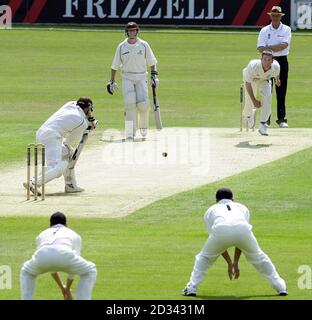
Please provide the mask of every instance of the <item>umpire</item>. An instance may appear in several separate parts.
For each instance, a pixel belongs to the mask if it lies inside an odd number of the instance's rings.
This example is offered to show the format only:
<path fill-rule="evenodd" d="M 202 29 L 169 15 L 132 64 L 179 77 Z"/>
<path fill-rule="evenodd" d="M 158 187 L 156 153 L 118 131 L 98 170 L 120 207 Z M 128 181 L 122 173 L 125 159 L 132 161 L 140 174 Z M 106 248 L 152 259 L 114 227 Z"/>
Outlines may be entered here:
<path fill-rule="evenodd" d="M 269 13 L 271 20 L 271 24 L 261 29 L 258 38 L 257 49 L 261 52 L 268 49 L 272 50 L 273 52 L 274 59 L 278 61 L 280 65 L 280 78 L 281 84 L 278 88 L 276 85 L 277 105 L 277 118 L 276 122 L 280 128 L 288 128 L 286 116 L 286 109 L 285 102 L 287 89 L 288 71 L 289 69 L 287 57 L 289 53 L 289 49 L 291 38 L 291 31 L 290 27 L 281 23 L 282 16 L 286 15 L 282 11 L 281 7 L 277 6 L 273 6 Z"/>

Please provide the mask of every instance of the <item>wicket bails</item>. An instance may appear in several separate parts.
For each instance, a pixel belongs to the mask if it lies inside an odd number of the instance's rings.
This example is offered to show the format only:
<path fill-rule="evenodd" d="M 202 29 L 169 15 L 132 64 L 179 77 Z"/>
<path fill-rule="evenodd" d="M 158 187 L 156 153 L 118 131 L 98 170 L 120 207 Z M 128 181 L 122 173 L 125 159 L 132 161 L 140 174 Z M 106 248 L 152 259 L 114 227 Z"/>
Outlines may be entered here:
<path fill-rule="evenodd" d="M 43 144 L 28 144 L 27 149 L 27 200 L 30 200 L 30 183 L 31 179 L 30 175 L 31 167 L 31 150 L 33 147 L 34 151 L 34 200 L 38 200 L 38 148 L 41 148 L 41 158 L 42 170 L 41 174 L 42 176 L 42 180 L 41 199 L 44 200 L 45 198 L 45 145 Z"/>

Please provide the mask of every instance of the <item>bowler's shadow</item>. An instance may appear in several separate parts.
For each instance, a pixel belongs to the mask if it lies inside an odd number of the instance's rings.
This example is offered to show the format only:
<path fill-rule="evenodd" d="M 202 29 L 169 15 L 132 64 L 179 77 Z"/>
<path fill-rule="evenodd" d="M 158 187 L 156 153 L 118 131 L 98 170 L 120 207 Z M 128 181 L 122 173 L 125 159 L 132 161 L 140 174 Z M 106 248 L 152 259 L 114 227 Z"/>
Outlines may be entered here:
<path fill-rule="evenodd" d="M 240 148 L 259 149 L 264 148 L 266 148 L 272 146 L 272 144 L 259 144 L 251 145 L 249 141 L 242 141 L 240 142 L 236 145 L 235 146 L 235 147 Z"/>

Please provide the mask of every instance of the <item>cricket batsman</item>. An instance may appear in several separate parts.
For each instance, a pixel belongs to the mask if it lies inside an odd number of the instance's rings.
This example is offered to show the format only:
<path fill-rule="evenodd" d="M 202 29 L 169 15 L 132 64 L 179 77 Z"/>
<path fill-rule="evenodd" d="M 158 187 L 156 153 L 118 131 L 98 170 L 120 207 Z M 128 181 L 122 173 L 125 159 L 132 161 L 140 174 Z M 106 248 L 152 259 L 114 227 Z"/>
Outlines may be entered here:
<path fill-rule="evenodd" d="M 65 182 L 65 192 L 69 193 L 81 192 L 85 190 L 77 186 L 74 168 L 69 167 L 74 150 L 74 149 L 71 145 L 75 142 L 80 140 L 82 136 L 86 131 L 95 129 L 96 121 L 92 115 L 93 107 L 92 99 L 86 97 L 82 97 L 75 101 L 69 101 L 50 117 L 39 129 L 36 134 L 36 142 L 39 143 L 44 144 L 46 149 L 46 158 L 45 183 L 59 177 L 63 174 Z M 30 182 L 30 190 L 34 195 L 34 178 L 32 178 Z M 42 175 L 38 175 L 38 188 L 42 187 Z M 23 183 L 24 187 L 27 188 L 27 183 Z M 37 195 L 41 195 L 39 191 Z"/>
<path fill-rule="evenodd" d="M 156 87 L 159 83 L 158 74 L 156 67 L 157 61 L 149 44 L 138 37 L 139 31 L 139 26 L 134 22 L 129 22 L 125 28 L 126 39 L 118 45 L 111 67 L 111 78 L 107 85 L 107 91 L 111 94 L 115 93 L 118 89 L 115 79 L 117 70 L 121 68 L 122 80 L 122 88 L 124 99 L 125 129 L 125 133 L 126 141 L 133 141 L 138 127 L 142 136 L 145 140 L 149 123 L 149 108 L 150 108 L 148 95 L 147 64 L 151 70 L 151 78 Z"/>

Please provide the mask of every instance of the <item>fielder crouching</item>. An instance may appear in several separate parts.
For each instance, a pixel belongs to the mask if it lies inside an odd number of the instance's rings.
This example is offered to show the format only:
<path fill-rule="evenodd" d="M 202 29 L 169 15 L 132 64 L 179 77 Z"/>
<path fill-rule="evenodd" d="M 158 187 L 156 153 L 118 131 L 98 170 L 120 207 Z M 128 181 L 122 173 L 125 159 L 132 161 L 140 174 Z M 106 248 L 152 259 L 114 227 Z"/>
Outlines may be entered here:
<path fill-rule="evenodd" d="M 212 205 L 206 212 L 204 218 L 209 234 L 209 236 L 200 253 L 196 256 L 192 274 L 189 281 L 183 290 L 182 294 L 186 296 L 196 296 L 197 289 L 203 280 L 206 272 L 221 254 L 228 265 L 228 275 L 230 280 L 239 278 L 240 272 L 238 264 L 242 251 L 246 258 L 268 281 L 271 287 L 276 290 L 280 296 L 285 296 L 288 294 L 285 281 L 281 278 L 271 260 L 261 249 L 252 231 L 252 225 L 249 223 L 250 215 L 248 208 L 240 203 L 233 201 L 233 194 L 231 190 L 227 188 L 219 188 L 216 193 L 216 204 Z M 232 260 L 227 250 L 231 247 L 235 247 L 234 259 Z"/>
<path fill-rule="evenodd" d="M 45 145 L 46 162 L 45 179 L 45 183 L 59 177 L 63 174 L 65 182 L 65 192 L 69 193 L 80 192 L 85 190 L 77 186 L 75 175 L 74 167 L 69 166 L 75 149 L 71 146 L 74 142 L 79 141 L 85 132 L 95 129 L 96 121 L 92 116 L 93 106 L 92 100 L 86 97 L 82 97 L 75 101 L 69 101 L 50 117 L 39 129 L 36 134 L 36 142 Z M 42 175 L 38 175 L 38 188 L 42 187 Z M 30 182 L 30 189 L 33 194 L 34 192 L 34 177 Z M 24 183 L 24 187 L 27 188 L 27 183 Z"/>
<path fill-rule="evenodd" d="M 66 216 L 60 212 L 56 212 L 50 218 L 50 227 L 39 234 L 36 240 L 37 249 L 30 260 L 26 261 L 21 268 L 20 276 L 21 300 L 31 300 L 34 294 L 36 277 L 41 274 L 51 272 L 52 277 L 54 278 L 61 290 L 64 300 L 72 300 L 71 287 L 75 275 L 79 275 L 80 279 L 77 286 L 76 296 L 76 300 L 87 300 L 91 299 L 92 290 L 97 276 L 97 271 L 94 263 L 86 260 L 80 256 L 81 246 L 81 237 L 74 231 L 67 227 Z M 60 271 L 68 273 L 66 285 L 63 284 L 58 273 Z"/>

